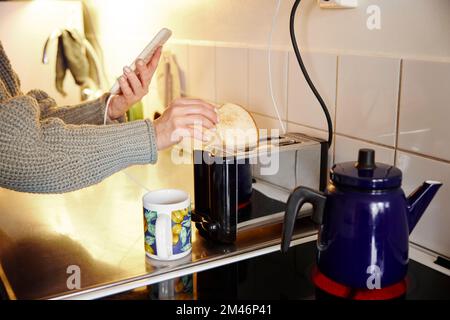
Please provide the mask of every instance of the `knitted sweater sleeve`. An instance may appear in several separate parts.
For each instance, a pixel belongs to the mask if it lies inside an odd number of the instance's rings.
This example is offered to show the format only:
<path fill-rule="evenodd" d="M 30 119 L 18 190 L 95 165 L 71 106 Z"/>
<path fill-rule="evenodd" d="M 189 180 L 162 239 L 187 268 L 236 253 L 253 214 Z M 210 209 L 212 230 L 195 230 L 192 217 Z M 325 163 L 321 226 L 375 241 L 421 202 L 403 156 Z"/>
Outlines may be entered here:
<path fill-rule="evenodd" d="M 60 118 L 67 124 L 103 124 L 106 106 L 106 102 L 110 93 L 106 93 L 97 99 L 96 99 L 71 106 L 58 106 L 53 98 L 52 98 L 44 91 L 35 89 L 26 94 L 36 99 L 40 109 L 40 119 L 55 118 Z"/>
<path fill-rule="evenodd" d="M 157 149 L 154 129 L 150 120 L 144 120 L 125 123 L 117 123 L 104 126 L 90 125 L 71 125 L 58 118 L 41 118 L 39 103 L 32 97 L 28 95 L 20 95 L 7 100 L 0 103 L 0 186 L 19 191 L 38 193 L 59 193 L 71 191 L 95 184 L 114 173 L 133 164 L 155 163 L 157 159 Z"/>

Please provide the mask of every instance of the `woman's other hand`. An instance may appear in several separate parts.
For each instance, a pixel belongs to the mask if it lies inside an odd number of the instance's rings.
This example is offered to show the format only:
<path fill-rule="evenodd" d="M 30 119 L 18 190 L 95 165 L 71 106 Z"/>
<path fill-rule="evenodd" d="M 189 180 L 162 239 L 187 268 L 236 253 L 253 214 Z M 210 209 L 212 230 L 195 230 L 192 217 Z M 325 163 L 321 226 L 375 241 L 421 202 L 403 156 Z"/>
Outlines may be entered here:
<path fill-rule="evenodd" d="M 198 130 L 197 125 L 207 129 L 213 129 L 219 120 L 214 106 L 202 100 L 182 98 L 173 101 L 160 117 L 154 121 L 155 130 L 158 150 L 163 150 L 181 141 L 182 137 L 193 137 L 200 140 L 204 140 L 202 130 Z"/>
<path fill-rule="evenodd" d="M 141 100 L 148 92 L 151 80 L 157 68 L 163 47 L 159 47 L 155 52 L 152 58 L 147 64 L 142 60 L 136 60 L 136 71 L 134 72 L 128 67 L 124 67 L 124 73 L 118 80 L 120 85 L 121 93 L 117 95 L 112 96 L 108 108 L 108 115 L 111 120 L 117 119 L 123 116 L 128 109 L 137 102 Z"/>

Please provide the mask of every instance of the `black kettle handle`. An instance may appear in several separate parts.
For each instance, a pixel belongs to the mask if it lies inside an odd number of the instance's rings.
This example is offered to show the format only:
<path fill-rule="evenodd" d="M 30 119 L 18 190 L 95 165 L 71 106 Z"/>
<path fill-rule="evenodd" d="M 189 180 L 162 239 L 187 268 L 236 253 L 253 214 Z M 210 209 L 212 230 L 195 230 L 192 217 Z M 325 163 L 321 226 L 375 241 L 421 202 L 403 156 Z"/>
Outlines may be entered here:
<path fill-rule="evenodd" d="M 313 209 L 312 220 L 317 224 L 322 224 L 322 221 L 325 207 L 326 197 L 324 193 L 306 187 L 300 186 L 295 189 L 288 198 L 285 215 L 283 227 L 281 248 L 282 252 L 287 252 L 289 248 L 298 212 L 305 203 L 312 203 Z"/>

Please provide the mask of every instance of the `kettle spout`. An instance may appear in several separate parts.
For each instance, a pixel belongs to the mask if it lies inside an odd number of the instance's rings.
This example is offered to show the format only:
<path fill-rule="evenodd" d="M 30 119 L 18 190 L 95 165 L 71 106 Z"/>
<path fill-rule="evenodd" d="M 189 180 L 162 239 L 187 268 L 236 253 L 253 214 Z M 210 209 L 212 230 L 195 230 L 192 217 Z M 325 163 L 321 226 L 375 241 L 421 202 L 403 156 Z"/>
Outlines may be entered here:
<path fill-rule="evenodd" d="M 421 186 L 411 193 L 407 199 L 407 204 L 409 213 L 408 216 L 409 232 L 411 233 L 437 192 L 442 185 L 442 183 L 437 181 L 426 181 Z"/>

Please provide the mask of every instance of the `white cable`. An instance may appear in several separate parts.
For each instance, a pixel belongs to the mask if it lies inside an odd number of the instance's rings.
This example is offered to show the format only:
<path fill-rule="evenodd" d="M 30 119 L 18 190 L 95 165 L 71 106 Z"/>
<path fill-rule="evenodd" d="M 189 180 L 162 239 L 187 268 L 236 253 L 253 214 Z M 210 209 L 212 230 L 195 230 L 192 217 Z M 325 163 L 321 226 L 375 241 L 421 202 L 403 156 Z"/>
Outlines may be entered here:
<path fill-rule="evenodd" d="M 105 105 L 104 120 L 103 125 L 106 125 L 108 116 L 108 113 L 110 101 L 113 95 L 111 94 L 108 98 Z"/>
<path fill-rule="evenodd" d="M 277 0 L 277 3 L 274 15 L 273 16 L 271 29 L 269 38 L 268 49 L 268 62 L 269 82 L 270 92 L 273 105 L 276 112 L 277 117 L 283 132 L 284 133 L 286 133 L 286 129 L 282 120 L 279 112 L 277 103 L 274 95 L 272 79 L 272 61 L 271 63 L 272 42 L 273 34 L 280 9 L 281 5 L 281 0 Z"/>
<path fill-rule="evenodd" d="M 277 0 L 277 5 L 273 16 L 271 29 L 269 38 L 268 51 L 268 61 L 269 83 L 271 97 L 276 114 L 279 122 L 282 129 L 283 133 L 286 133 L 286 129 L 280 115 L 274 94 L 273 90 L 272 75 L 272 65 L 271 60 L 272 42 L 273 34 L 280 9 L 281 5 L 281 0 Z M 140 186 L 144 189 L 148 191 L 149 189 L 145 186 L 140 183 L 132 176 L 125 172 L 123 173 L 130 178 L 134 182 Z M 112 97 L 110 96 L 106 104 L 104 119 L 104 125 L 106 125 L 107 117 L 107 113 L 109 105 L 109 99 Z"/>
<path fill-rule="evenodd" d="M 150 191 L 147 187 L 139 182 L 135 177 L 128 173 L 124 171 L 122 171 L 126 176 L 136 184 L 142 188 L 147 191 Z M 110 95 L 107 100 L 106 103 L 104 116 L 104 120 L 103 125 L 106 125 L 107 123 L 108 114 L 109 104 L 111 99 L 113 95 Z"/>

